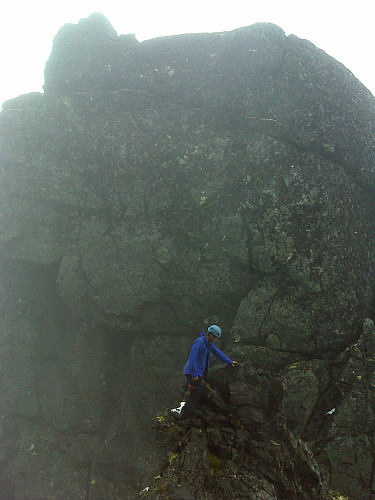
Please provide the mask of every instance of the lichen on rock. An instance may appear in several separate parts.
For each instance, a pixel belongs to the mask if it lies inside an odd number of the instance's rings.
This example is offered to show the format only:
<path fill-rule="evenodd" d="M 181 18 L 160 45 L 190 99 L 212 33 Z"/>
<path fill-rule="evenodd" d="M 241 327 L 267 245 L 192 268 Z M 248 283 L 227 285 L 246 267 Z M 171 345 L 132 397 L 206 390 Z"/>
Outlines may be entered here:
<path fill-rule="evenodd" d="M 232 498 L 249 498 L 329 499 L 328 491 L 311 452 L 306 445 L 287 430 L 284 419 L 279 413 L 283 396 L 282 383 L 271 373 L 245 364 L 234 369 L 220 368 L 214 370 L 206 383 L 204 396 L 198 416 L 193 418 L 178 418 L 167 411 L 155 421 L 159 444 L 169 458 L 161 463 L 161 472 L 156 476 L 155 483 L 142 492 L 142 497 L 159 499 L 176 498 L 186 499 L 193 498 L 221 499 Z"/>
<path fill-rule="evenodd" d="M 335 488 L 368 496 L 373 488 L 372 395 L 371 360 L 372 338 L 362 321 L 374 319 L 374 145 L 375 113 L 374 98 L 346 68 L 309 42 L 285 35 L 282 29 L 266 22 L 228 32 L 173 36 L 139 42 L 131 35 L 119 36 L 101 14 L 61 27 L 46 65 L 44 93 L 24 95 L 6 102 L 0 114 L 0 254 L 1 299 L 0 380 L 1 452 L 0 465 L 6 474 L 9 498 L 96 497 L 115 498 L 134 497 L 153 475 L 158 454 L 150 427 L 151 414 L 178 399 L 185 359 L 194 337 L 213 320 L 223 326 L 223 348 L 235 359 L 278 375 L 287 390 L 280 412 L 294 433 L 306 441 Z M 220 478 L 222 458 L 213 448 L 205 462 L 211 483 Z M 238 380 L 232 389 L 244 402 L 253 395 Z M 277 494 L 275 480 L 261 479 L 267 495 Z M 194 431 L 194 440 L 211 439 Z M 271 460 L 271 451 L 258 461 Z M 354 462 L 360 449 L 362 462 Z"/>

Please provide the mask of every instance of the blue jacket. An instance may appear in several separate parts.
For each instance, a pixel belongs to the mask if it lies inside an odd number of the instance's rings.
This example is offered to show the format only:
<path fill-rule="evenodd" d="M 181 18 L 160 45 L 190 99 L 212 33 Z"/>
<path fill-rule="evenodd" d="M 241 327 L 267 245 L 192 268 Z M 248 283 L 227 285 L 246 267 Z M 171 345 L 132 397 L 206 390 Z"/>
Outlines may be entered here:
<path fill-rule="evenodd" d="M 211 352 L 219 359 L 223 362 L 231 365 L 234 362 L 229 358 L 219 349 L 212 343 L 209 343 L 205 337 L 206 333 L 202 332 L 199 337 L 193 343 L 188 360 L 185 366 L 184 373 L 185 375 L 189 375 L 193 378 L 198 376 L 202 377 L 206 369 L 209 365 L 209 358 Z"/>

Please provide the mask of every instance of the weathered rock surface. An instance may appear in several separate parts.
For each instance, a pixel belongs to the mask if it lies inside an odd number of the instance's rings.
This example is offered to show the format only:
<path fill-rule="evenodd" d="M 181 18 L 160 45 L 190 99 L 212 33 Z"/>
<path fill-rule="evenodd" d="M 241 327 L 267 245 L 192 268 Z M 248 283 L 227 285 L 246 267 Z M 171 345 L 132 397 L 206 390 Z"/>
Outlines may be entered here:
<path fill-rule="evenodd" d="M 325 487 L 317 464 L 310 450 L 301 440 L 294 438 L 291 432 L 287 430 L 284 420 L 279 413 L 283 395 L 281 380 L 263 370 L 244 365 L 234 368 L 221 368 L 213 372 L 206 384 L 199 418 L 176 420 L 169 411 L 156 417 L 156 427 L 159 433 L 160 444 L 165 451 L 165 460 L 153 485 L 144 489 L 141 495 L 146 498 L 183 500 L 204 498 L 208 500 L 243 499 L 247 498 L 269 500 L 278 498 L 299 499 L 327 499 L 331 497 Z"/>
<path fill-rule="evenodd" d="M 282 411 L 291 430 L 307 441 L 335 487 L 351 495 L 369 496 L 374 488 L 372 418 L 359 419 L 371 409 L 372 380 L 368 370 L 372 336 L 361 332 L 364 318 L 374 318 L 374 270 L 375 108 L 373 96 L 339 63 L 308 42 L 285 34 L 276 25 L 260 24 L 225 33 L 186 35 L 139 42 L 132 36 L 118 36 L 104 17 L 95 14 L 75 25 L 64 26 L 57 35 L 45 73 L 45 93 L 21 96 L 6 103 L 0 115 L 0 243 L 1 247 L 0 414 L 0 470 L 5 477 L 2 486 L 16 498 L 132 498 L 153 474 L 158 455 L 149 424 L 153 411 L 177 401 L 181 383 L 180 375 L 190 345 L 202 326 L 213 320 L 224 328 L 223 347 L 233 358 L 279 374 L 285 381 L 286 392 Z M 354 347 L 362 333 L 364 347 L 359 358 Z M 350 370 L 360 374 L 361 380 L 349 378 Z M 355 459 L 360 449 L 362 463 Z"/>

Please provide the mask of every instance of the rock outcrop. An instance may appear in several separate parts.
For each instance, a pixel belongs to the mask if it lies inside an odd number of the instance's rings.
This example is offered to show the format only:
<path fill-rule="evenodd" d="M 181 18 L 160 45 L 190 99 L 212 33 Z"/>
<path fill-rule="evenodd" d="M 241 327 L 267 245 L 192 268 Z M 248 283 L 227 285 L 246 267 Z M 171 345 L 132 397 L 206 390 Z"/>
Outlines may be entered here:
<path fill-rule="evenodd" d="M 161 447 L 165 449 L 165 459 L 161 466 L 161 473 L 156 477 L 153 485 L 142 490 L 141 497 L 156 499 L 178 499 L 183 500 L 203 498 L 210 500 L 238 499 L 271 500 L 277 498 L 287 498 L 291 500 L 312 499 L 322 500 L 332 498 L 324 486 L 318 466 L 311 452 L 302 441 L 292 436 L 279 412 L 283 396 L 282 384 L 278 378 L 263 370 L 245 365 L 234 368 L 219 369 L 213 372 L 205 386 L 199 417 L 176 419 L 170 411 L 156 417 L 156 426 Z"/>
<path fill-rule="evenodd" d="M 180 374 L 193 339 L 208 322 L 218 322 L 224 331 L 222 348 L 235 359 L 279 375 L 286 389 L 282 412 L 291 431 L 308 443 L 333 486 L 348 495 L 369 496 L 374 489 L 371 352 L 374 311 L 375 99 L 345 67 L 307 41 L 288 35 L 273 24 L 258 24 L 230 32 L 169 37 L 139 43 L 133 36 L 118 36 L 105 18 L 98 14 L 59 30 L 45 72 L 45 94 L 27 94 L 4 104 L 0 117 L 0 278 L 1 288 L 0 373 L 0 469 L 9 498 L 132 498 L 153 475 L 159 458 L 149 420 L 157 408 L 176 405 L 182 381 Z"/>

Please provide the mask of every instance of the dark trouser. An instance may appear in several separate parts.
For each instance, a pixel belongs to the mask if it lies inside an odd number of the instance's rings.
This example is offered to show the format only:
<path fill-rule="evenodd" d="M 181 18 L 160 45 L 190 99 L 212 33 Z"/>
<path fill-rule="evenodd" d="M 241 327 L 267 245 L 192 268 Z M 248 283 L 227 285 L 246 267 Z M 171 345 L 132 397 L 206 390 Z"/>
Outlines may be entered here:
<path fill-rule="evenodd" d="M 202 377 L 199 377 L 195 382 L 190 375 L 186 375 L 187 382 L 186 387 L 186 401 L 185 405 L 183 409 L 183 414 L 188 415 L 194 415 L 199 405 L 201 394 L 203 388 L 202 383 Z"/>

